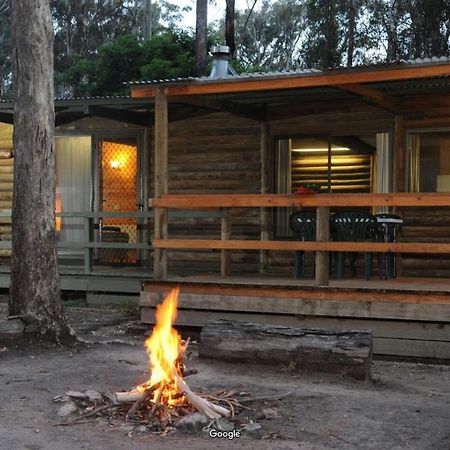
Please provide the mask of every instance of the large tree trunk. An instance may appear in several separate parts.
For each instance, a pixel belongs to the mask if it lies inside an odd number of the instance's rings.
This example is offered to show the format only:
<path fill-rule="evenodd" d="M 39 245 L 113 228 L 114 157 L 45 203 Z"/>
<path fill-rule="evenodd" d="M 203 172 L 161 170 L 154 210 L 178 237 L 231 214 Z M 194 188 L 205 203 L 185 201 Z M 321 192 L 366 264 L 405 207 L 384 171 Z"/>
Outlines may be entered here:
<path fill-rule="evenodd" d="M 208 0 L 197 0 L 196 11 L 196 28 L 195 51 L 195 61 L 193 71 L 193 76 L 197 76 L 197 77 L 206 75 L 206 67 L 207 45 L 207 10 Z"/>
<path fill-rule="evenodd" d="M 19 316 L 42 338 L 62 343 L 71 338 L 70 329 L 64 314 L 61 300 L 56 248 L 55 223 L 55 175 L 54 120 L 53 51 L 53 31 L 49 0 L 17 0 L 12 3 L 12 51 L 14 94 L 14 190 L 13 199 L 11 280 L 9 314 Z"/>

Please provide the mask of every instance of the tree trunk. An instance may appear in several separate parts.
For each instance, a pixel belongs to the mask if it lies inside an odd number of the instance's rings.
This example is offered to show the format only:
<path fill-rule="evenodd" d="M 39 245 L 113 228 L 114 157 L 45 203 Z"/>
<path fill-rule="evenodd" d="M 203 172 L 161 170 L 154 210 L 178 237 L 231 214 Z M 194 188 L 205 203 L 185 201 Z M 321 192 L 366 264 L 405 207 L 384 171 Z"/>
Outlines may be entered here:
<path fill-rule="evenodd" d="M 230 53 L 231 57 L 234 57 L 235 51 L 235 0 L 226 0 L 226 4 L 225 27 L 225 38 L 226 44 L 230 49 Z"/>
<path fill-rule="evenodd" d="M 152 34 L 152 4 L 151 0 L 144 0 L 144 19 L 143 34 L 144 40 L 148 40 L 151 38 Z"/>
<path fill-rule="evenodd" d="M 196 9 L 196 28 L 195 51 L 195 61 L 193 71 L 193 76 L 197 76 L 197 77 L 206 75 L 206 67 L 207 45 L 207 10 L 208 0 L 197 0 Z"/>
<path fill-rule="evenodd" d="M 58 342 L 65 342 L 72 339 L 69 326 L 65 317 L 60 296 L 60 288 L 56 249 L 55 222 L 55 174 L 54 119 L 53 52 L 53 31 L 49 0 L 21 0 L 12 2 L 12 48 L 14 99 L 14 191 L 13 198 L 11 279 L 9 315 L 20 316 L 28 327 L 36 331 L 41 338 Z"/>
<path fill-rule="evenodd" d="M 347 67 L 352 67 L 353 65 L 354 45 L 355 41 L 356 15 L 356 10 L 354 0 L 350 0 L 348 6 L 348 32 L 347 30 L 348 37 L 347 42 L 348 40 L 347 53 Z"/>
<path fill-rule="evenodd" d="M 353 377 L 359 379 L 367 379 L 370 375 L 370 369 L 372 357 L 372 333 L 361 331 L 334 331 L 315 329 L 306 329 L 224 320 L 218 320 L 206 323 L 201 333 L 199 356 L 203 358 L 219 359 L 234 362 L 260 363 L 271 365 L 285 365 L 297 370 L 309 370 L 336 373 Z"/>

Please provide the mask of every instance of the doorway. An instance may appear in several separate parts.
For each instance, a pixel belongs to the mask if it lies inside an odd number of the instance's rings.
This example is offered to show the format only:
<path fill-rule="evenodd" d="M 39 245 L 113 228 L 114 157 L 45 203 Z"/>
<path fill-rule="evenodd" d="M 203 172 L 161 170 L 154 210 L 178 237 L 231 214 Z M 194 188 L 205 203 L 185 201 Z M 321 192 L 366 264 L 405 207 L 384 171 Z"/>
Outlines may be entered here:
<path fill-rule="evenodd" d="M 139 152 L 138 136 L 127 136 L 125 137 L 99 137 L 96 142 L 98 167 L 98 193 L 97 197 L 98 211 L 110 213 L 99 221 L 99 242 L 110 243 L 132 244 L 141 242 L 139 220 L 126 216 L 127 212 L 135 212 L 142 209 L 142 191 L 140 187 Z M 139 262 L 139 251 L 135 249 L 113 248 L 100 248 L 97 257 L 98 264 L 135 264 Z"/>

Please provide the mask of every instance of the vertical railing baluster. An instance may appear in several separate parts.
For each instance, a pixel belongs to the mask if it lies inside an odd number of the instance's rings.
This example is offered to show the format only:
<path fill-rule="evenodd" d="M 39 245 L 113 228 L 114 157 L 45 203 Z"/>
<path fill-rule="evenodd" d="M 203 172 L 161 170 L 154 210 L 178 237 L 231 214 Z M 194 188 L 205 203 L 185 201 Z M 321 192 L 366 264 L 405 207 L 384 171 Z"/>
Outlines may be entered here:
<path fill-rule="evenodd" d="M 328 251 L 316 251 L 315 266 L 315 284 L 319 286 L 329 286 L 329 258 L 330 256 Z M 316 207 L 317 213 L 316 238 L 317 241 L 328 242 L 330 237 L 330 223 L 329 225 L 330 214 L 329 207 Z"/>

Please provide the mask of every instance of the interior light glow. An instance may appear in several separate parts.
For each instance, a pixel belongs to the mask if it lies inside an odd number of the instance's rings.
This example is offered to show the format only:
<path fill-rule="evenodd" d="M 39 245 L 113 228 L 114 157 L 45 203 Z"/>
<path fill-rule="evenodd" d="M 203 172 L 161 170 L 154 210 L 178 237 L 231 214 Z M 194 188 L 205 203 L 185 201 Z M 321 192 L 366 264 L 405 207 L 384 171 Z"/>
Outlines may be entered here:
<path fill-rule="evenodd" d="M 111 168 L 115 169 L 118 169 L 119 167 L 119 161 L 117 160 L 113 160 L 110 162 Z"/>
<path fill-rule="evenodd" d="M 297 148 L 295 149 L 291 149 L 292 152 L 312 153 L 319 152 L 328 152 L 328 148 Z M 333 152 L 342 152 L 351 151 L 351 149 L 346 147 L 332 147 L 331 150 Z"/>

